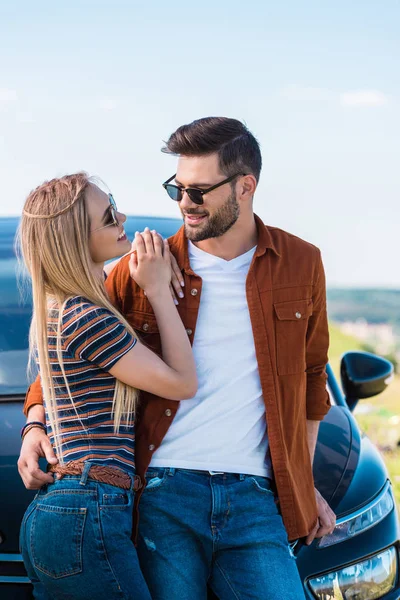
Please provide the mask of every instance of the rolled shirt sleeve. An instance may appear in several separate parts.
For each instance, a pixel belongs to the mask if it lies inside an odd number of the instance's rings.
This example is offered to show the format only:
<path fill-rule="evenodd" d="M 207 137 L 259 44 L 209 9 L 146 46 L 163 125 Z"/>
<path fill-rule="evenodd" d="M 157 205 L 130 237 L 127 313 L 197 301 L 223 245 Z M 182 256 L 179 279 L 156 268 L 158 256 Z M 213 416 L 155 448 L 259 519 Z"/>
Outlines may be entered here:
<path fill-rule="evenodd" d="M 307 378 L 306 395 L 306 415 L 308 420 L 314 420 L 318 421 L 322 420 L 330 409 L 330 401 L 326 386 L 327 377 L 326 372 L 326 367 L 328 360 L 329 336 L 326 301 L 326 289 L 324 269 L 319 249 L 317 254 L 315 277 L 313 288 L 313 313 L 309 320 L 306 339 L 306 374 Z"/>

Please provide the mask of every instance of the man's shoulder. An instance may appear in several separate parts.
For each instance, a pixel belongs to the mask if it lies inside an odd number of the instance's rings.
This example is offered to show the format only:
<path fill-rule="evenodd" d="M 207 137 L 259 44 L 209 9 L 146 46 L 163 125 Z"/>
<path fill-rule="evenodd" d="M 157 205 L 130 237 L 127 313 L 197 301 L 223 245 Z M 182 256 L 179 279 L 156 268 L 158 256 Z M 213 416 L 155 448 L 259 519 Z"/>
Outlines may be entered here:
<path fill-rule="evenodd" d="M 121 309 L 120 302 L 123 300 L 137 295 L 141 292 L 139 287 L 130 275 L 129 263 L 130 259 L 130 254 L 122 257 L 109 274 L 105 282 L 105 286 L 114 305 L 118 305 Z"/>
<path fill-rule="evenodd" d="M 265 227 L 271 238 L 271 240 L 278 254 L 284 258 L 293 253 L 297 255 L 300 254 L 316 258 L 320 256 L 320 251 L 318 247 L 308 241 L 305 240 L 298 236 L 277 227 L 264 224 Z"/>
<path fill-rule="evenodd" d="M 118 262 L 111 273 L 115 270 L 119 270 L 121 272 L 128 273 L 129 275 L 129 263 L 131 255 L 131 253 L 128 254 L 123 256 Z"/>
<path fill-rule="evenodd" d="M 174 235 L 168 237 L 168 241 L 170 248 L 172 252 L 181 254 L 184 250 L 184 247 L 187 242 L 187 240 L 184 234 L 183 225 Z"/>

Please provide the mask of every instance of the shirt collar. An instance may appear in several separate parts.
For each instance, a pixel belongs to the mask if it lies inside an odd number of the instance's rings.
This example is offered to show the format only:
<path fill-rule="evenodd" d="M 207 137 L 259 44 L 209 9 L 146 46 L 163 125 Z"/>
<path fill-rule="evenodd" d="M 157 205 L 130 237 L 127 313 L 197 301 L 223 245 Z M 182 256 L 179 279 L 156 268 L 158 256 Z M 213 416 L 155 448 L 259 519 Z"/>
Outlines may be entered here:
<path fill-rule="evenodd" d="M 178 263 L 188 275 L 195 275 L 190 265 L 188 249 L 188 241 L 184 233 L 184 228 L 183 224 L 176 234 L 169 239 L 170 247 Z M 254 215 L 257 229 L 258 240 L 255 255 L 256 257 L 261 256 L 265 253 L 267 249 L 271 249 L 276 255 L 280 256 L 280 254 L 276 247 L 270 231 L 269 229 L 257 215 Z"/>
<path fill-rule="evenodd" d="M 256 224 L 257 230 L 258 240 L 256 252 L 255 256 L 260 256 L 264 254 L 267 249 L 271 249 L 277 256 L 280 256 L 280 253 L 277 249 L 271 234 L 270 228 L 264 224 L 260 217 L 255 214 L 254 216 Z"/>

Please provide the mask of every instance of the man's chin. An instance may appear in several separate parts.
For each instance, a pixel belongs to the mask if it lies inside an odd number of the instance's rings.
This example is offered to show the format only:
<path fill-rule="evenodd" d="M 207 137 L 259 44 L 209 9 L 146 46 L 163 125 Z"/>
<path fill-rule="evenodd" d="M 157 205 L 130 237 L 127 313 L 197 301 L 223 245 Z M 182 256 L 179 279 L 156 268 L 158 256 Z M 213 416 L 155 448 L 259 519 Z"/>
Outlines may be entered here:
<path fill-rule="evenodd" d="M 199 225 L 192 226 L 185 222 L 184 225 L 185 234 L 187 238 L 188 239 L 192 241 L 201 241 L 208 238 L 209 237 L 206 232 L 206 227 Z"/>

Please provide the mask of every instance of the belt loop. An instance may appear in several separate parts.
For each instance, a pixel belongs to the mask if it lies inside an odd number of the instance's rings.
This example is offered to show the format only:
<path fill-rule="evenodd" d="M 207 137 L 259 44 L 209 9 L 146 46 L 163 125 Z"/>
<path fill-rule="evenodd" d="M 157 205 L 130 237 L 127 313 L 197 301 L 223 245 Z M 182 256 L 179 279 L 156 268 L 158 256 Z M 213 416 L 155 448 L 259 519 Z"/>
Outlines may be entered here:
<path fill-rule="evenodd" d="M 175 470 L 176 472 L 175 468 L 170 468 L 166 471 L 168 471 L 168 475 L 171 477 L 173 477 L 175 474 Z"/>
<path fill-rule="evenodd" d="M 245 474 L 241 474 L 243 473 L 239 474 L 239 479 L 240 481 L 244 481 L 246 477 Z"/>
<path fill-rule="evenodd" d="M 81 477 L 80 481 L 80 485 L 84 486 L 85 485 L 86 485 L 90 469 L 92 465 L 91 464 L 88 460 L 84 464 L 84 466 Z"/>

